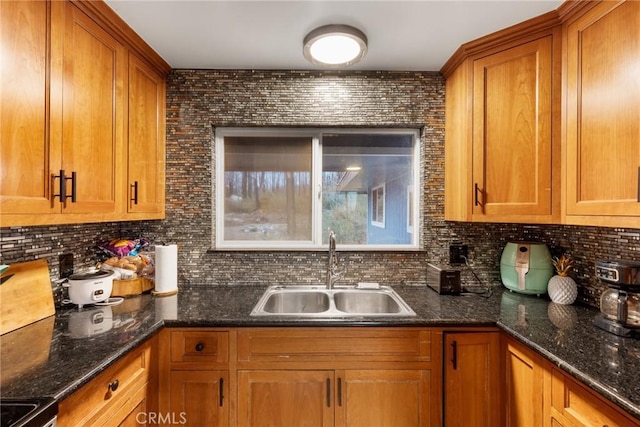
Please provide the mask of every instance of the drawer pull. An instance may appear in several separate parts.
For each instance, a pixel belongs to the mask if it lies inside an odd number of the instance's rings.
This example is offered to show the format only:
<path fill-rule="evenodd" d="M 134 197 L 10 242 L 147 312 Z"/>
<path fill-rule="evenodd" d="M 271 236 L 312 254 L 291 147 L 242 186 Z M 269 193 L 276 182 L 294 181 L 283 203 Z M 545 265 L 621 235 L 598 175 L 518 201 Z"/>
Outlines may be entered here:
<path fill-rule="evenodd" d="M 224 395 L 224 380 L 225 379 L 221 378 L 219 380 L 219 407 L 223 407 Z"/>
<path fill-rule="evenodd" d="M 338 406 L 342 407 L 342 379 L 340 378 L 338 378 L 337 388 L 337 392 Z"/>
<path fill-rule="evenodd" d="M 202 352 L 204 350 L 205 346 L 205 344 L 201 342 L 198 342 L 195 346 L 195 350 L 198 352 Z"/>
<path fill-rule="evenodd" d="M 118 389 L 119 385 L 119 381 L 120 380 L 116 379 L 108 385 L 109 391 L 114 392 Z"/>

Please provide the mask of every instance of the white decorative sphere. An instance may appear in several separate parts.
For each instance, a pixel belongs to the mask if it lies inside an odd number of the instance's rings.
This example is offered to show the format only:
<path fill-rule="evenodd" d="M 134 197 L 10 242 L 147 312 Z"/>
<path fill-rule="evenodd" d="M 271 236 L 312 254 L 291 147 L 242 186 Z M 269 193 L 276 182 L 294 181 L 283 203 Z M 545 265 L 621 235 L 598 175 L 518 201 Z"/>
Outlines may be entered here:
<path fill-rule="evenodd" d="M 548 287 L 548 294 L 552 301 L 559 304 L 571 304 L 576 300 L 578 293 L 577 285 L 571 277 L 555 275 L 549 280 Z"/>

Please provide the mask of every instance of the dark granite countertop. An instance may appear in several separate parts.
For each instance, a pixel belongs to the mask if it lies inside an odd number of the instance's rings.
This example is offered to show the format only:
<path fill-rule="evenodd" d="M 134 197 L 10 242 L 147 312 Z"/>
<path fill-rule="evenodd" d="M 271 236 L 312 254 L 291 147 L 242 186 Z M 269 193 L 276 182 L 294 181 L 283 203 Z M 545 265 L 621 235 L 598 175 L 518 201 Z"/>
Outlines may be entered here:
<path fill-rule="evenodd" d="M 0 393 L 3 398 L 51 397 L 62 400 L 97 375 L 106 367 L 164 327 L 323 326 L 452 326 L 456 327 L 495 326 L 529 346 L 603 396 L 640 419 L 640 340 L 620 338 L 599 329 L 592 324 L 598 310 L 579 306 L 560 306 L 545 299 L 515 294 L 497 286 L 489 298 L 474 296 L 441 296 L 422 286 L 393 286 L 418 316 L 407 318 L 376 318 L 306 319 L 283 317 L 250 317 L 249 313 L 266 288 L 251 286 L 211 286 L 182 288 L 178 294 L 170 297 L 154 297 L 150 295 L 128 298 L 121 305 L 60 310 L 53 316 L 0 337 L 0 358 L 1 362 Z"/>

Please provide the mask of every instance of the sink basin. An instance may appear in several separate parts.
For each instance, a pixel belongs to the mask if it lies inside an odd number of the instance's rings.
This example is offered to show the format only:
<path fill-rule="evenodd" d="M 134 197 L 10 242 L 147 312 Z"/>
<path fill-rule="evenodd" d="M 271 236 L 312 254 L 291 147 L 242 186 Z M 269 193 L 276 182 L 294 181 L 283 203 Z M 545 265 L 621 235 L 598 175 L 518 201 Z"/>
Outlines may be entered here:
<path fill-rule="evenodd" d="M 330 302 L 329 297 L 326 293 L 320 292 L 309 292 L 293 291 L 291 292 L 280 292 L 272 293 L 265 302 L 263 310 L 269 313 L 275 313 L 279 314 L 286 313 L 318 313 L 326 311 L 330 308 Z"/>
<path fill-rule="evenodd" d="M 58 406 L 52 399 L 32 399 L 26 400 L 20 399 L 4 398 L 0 400 L 0 427 L 11 427 L 37 425 L 50 425 L 51 420 L 57 416 Z"/>
<path fill-rule="evenodd" d="M 378 292 L 361 290 L 363 291 L 338 292 L 334 294 L 334 301 L 337 310 L 348 313 L 392 314 L 401 312 L 401 308 L 394 298 L 390 294 Z"/>
<path fill-rule="evenodd" d="M 332 289 L 316 286 L 292 286 L 272 286 L 267 289 L 253 309 L 250 316 L 285 316 L 309 318 L 328 318 L 363 317 L 416 316 L 414 312 L 390 286 L 382 286 L 376 289 L 358 289 L 354 287 L 339 287 Z"/>

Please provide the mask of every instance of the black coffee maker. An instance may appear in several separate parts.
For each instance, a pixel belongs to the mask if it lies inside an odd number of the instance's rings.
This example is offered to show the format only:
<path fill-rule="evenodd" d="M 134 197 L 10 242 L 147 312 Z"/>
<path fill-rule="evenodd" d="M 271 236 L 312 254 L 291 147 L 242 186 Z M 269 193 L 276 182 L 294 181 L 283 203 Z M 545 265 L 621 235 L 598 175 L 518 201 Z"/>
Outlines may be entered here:
<path fill-rule="evenodd" d="M 601 314 L 596 317 L 594 322 L 599 327 L 618 336 L 640 338 L 640 262 L 620 260 L 616 261 L 598 260 L 595 264 L 596 277 L 606 283 L 610 287 L 603 292 L 600 301 L 600 308 Z"/>

